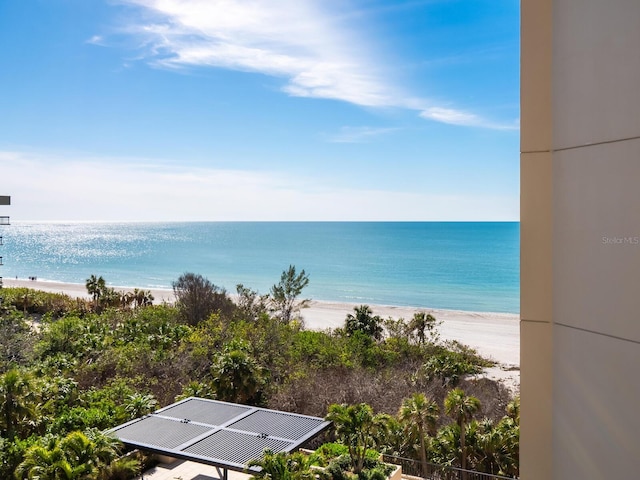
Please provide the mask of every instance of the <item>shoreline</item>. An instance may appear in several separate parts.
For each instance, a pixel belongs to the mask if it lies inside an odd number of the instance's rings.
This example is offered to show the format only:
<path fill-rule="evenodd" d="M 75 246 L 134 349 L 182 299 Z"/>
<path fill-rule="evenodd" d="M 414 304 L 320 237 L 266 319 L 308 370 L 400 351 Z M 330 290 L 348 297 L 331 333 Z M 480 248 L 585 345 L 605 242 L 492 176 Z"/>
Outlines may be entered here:
<path fill-rule="evenodd" d="M 375 315 L 385 318 L 391 317 L 409 319 L 418 311 L 428 312 L 441 322 L 438 328 L 441 340 L 456 340 L 477 350 L 480 354 L 501 364 L 502 369 L 520 367 L 520 323 L 518 314 L 483 312 L 474 312 L 458 310 L 432 309 L 407 306 L 396 306 L 368 304 Z M 302 315 L 306 328 L 318 330 L 342 327 L 347 314 L 361 303 L 354 303 L 311 300 L 309 307 L 302 310 Z M 52 281 L 13 279 L 6 278 L 3 283 L 7 287 L 22 287 L 54 293 L 62 293 L 73 297 L 90 298 L 84 285 Z M 154 303 L 173 302 L 174 298 L 172 289 L 144 288 L 150 291 L 154 297 Z M 119 291 L 134 291 L 132 287 L 109 286 Z"/>

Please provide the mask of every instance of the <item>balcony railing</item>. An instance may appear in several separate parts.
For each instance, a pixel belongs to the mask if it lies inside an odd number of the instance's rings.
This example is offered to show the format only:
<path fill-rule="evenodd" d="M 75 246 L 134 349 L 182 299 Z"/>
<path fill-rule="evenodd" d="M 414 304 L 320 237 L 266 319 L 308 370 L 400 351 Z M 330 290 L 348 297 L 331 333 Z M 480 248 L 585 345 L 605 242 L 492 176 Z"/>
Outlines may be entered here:
<path fill-rule="evenodd" d="M 388 455 L 383 455 L 384 462 L 402 466 L 403 477 L 411 477 L 422 478 L 426 480 L 512 480 L 518 477 L 509 477 L 463 469 L 455 467 L 439 465 L 431 463 L 426 463 L 426 473 L 423 469 L 422 463 L 416 460 Z"/>
<path fill-rule="evenodd" d="M 0 216 L 0 225 L 8 225 L 11 223 L 9 222 L 10 218 L 9 216 Z"/>

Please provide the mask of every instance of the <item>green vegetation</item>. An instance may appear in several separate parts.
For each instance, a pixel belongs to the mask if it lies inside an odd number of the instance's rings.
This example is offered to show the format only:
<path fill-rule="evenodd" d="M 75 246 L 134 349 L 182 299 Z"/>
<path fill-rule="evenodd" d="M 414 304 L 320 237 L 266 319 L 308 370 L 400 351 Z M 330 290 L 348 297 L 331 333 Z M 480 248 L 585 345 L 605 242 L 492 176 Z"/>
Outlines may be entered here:
<path fill-rule="evenodd" d="M 472 419 L 474 414 L 480 409 L 480 402 L 477 398 L 470 396 L 466 396 L 462 389 L 456 388 L 448 393 L 444 403 L 446 413 L 455 420 L 459 431 L 459 439 L 461 462 L 461 468 L 466 469 L 467 465 L 466 459 L 467 454 L 465 438 L 466 430 L 466 424 Z"/>
<path fill-rule="evenodd" d="M 105 479 L 130 478 L 139 471 L 140 464 L 136 459 L 125 457 L 119 457 L 120 445 L 112 438 L 96 431 L 89 431 L 86 435 L 76 430 L 62 438 L 50 437 L 31 446 L 24 454 L 24 459 L 18 466 L 15 472 L 15 477 L 44 480 Z"/>
<path fill-rule="evenodd" d="M 308 307 L 309 299 L 299 300 L 297 299 L 309 282 L 309 277 L 303 270 L 297 274 L 295 266 L 290 265 L 288 269 L 282 272 L 279 283 L 272 286 L 270 292 L 272 309 L 278 319 L 286 323 L 296 318 L 302 308 Z"/>
<path fill-rule="evenodd" d="M 382 473 L 378 465 L 368 466 L 372 451 L 450 465 L 462 465 L 495 473 L 517 474 L 519 405 L 511 403 L 507 415 L 502 415 L 511 397 L 499 383 L 466 377 L 490 363 L 460 344 L 439 342 L 435 317 L 420 313 L 411 320 L 379 318 L 366 304 L 355 308 L 353 313 L 345 312 L 344 328 L 322 331 L 305 330 L 299 314 L 306 301 L 299 299 L 310 278 L 291 265 L 267 296 L 238 284 L 236 302 L 201 275 L 185 273 L 173 284 L 177 303 L 153 305 L 151 293 L 143 290 L 128 294 L 112 290 L 101 277 L 91 276 L 86 283 L 90 301 L 23 288 L 5 288 L 3 307 L 0 314 L 0 478 L 60 478 L 125 479 L 140 466 L 138 459 L 120 458 L 122 446 L 98 433 L 190 395 L 258 405 L 333 419 L 335 427 L 334 440 L 342 446 L 322 461 L 335 478 L 346 469 L 361 479 L 378 478 Z M 261 459 L 285 478 L 306 478 L 308 468 L 301 459 L 275 454 Z"/>
<path fill-rule="evenodd" d="M 368 450 L 376 446 L 378 437 L 386 428 L 385 418 L 380 415 L 374 415 L 372 408 L 366 402 L 355 405 L 342 405 L 334 404 L 330 406 L 326 419 L 332 421 L 335 428 L 335 432 L 341 443 L 347 446 L 353 472 L 358 475 L 363 469 Z"/>
<path fill-rule="evenodd" d="M 374 340 L 381 340 L 383 335 L 382 319 L 378 315 L 374 316 L 371 308 L 367 305 L 362 305 L 354 308 L 354 314 L 349 313 L 346 317 L 344 331 L 347 336 L 353 336 L 359 333 Z"/>
<path fill-rule="evenodd" d="M 263 458 L 249 462 L 248 467 L 259 466 L 262 470 L 254 475 L 251 479 L 288 480 L 384 480 L 395 468 L 380 461 L 380 454 L 372 449 L 367 449 L 361 459 L 362 465 L 356 473 L 350 452 L 350 448 L 341 443 L 332 442 L 324 444 L 311 454 L 307 454 L 303 452 L 286 453 L 282 452 L 275 454 L 269 450 L 265 450 Z M 361 409 L 361 406 L 353 406 L 357 409 Z"/>
<path fill-rule="evenodd" d="M 406 436 L 409 441 L 419 446 L 419 452 L 422 465 L 422 470 L 426 476 L 427 468 L 427 434 L 433 437 L 435 433 L 439 411 L 439 407 L 436 403 L 429 399 L 422 393 L 414 393 L 411 397 L 405 398 L 398 413 L 398 420 L 403 425 Z"/>
<path fill-rule="evenodd" d="M 482 407 L 479 400 L 459 389 L 454 389 L 447 394 L 443 405 L 447 416 L 440 416 L 440 409 L 437 404 L 422 393 L 416 393 L 404 399 L 396 415 L 377 413 L 366 403 L 352 404 L 332 404 L 325 419 L 333 421 L 333 434 L 335 442 L 324 443 L 305 459 L 299 453 L 291 454 L 280 453 L 276 457 L 271 453 L 262 461 L 254 461 L 251 465 L 267 465 L 267 469 L 255 477 L 263 478 L 307 478 L 314 473 L 318 479 L 331 480 L 384 480 L 394 468 L 380 462 L 381 453 L 393 456 L 401 456 L 419 461 L 425 476 L 435 464 L 444 467 L 450 466 L 512 477 L 517 477 L 519 473 L 518 458 L 519 454 L 519 398 L 513 400 L 506 406 L 506 414 L 497 422 L 486 417 L 477 419 Z M 460 472 L 461 478 L 467 478 L 466 472 Z"/>
<path fill-rule="evenodd" d="M 220 311 L 227 313 L 233 309 L 233 305 L 225 291 L 221 289 L 199 274 L 189 273 L 185 273 L 178 278 L 172 285 L 176 301 L 176 305 L 184 322 L 190 325 L 196 325 L 208 318 L 213 312 Z"/>
<path fill-rule="evenodd" d="M 268 449 L 264 451 L 262 459 L 257 459 L 249 462 L 248 467 L 260 467 L 261 471 L 252 477 L 253 480 L 261 479 L 276 480 L 315 480 L 315 473 L 311 468 L 309 457 L 301 453 L 287 453 L 283 452 L 275 453 Z"/>

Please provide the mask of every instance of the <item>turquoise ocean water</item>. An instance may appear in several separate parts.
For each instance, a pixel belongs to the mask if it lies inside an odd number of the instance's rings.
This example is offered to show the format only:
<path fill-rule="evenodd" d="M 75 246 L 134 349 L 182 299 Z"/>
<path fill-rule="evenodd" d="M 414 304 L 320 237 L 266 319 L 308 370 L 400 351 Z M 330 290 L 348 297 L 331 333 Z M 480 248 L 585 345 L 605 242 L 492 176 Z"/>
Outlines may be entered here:
<path fill-rule="evenodd" d="M 102 275 L 110 285 L 150 288 L 171 288 L 171 282 L 184 272 L 198 273 L 234 294 L 237 282 L 266 294 L 290 263 L 306 271 L 311 279 L 304 296 L 317 300 L 454 309 L 474 311 L 518 313 L 519 309 L 519 223 L 515 222 L 215 222 L 191 222 L 187 223 L 15 223 L 0 230 L 4 240 L 0 253 L 5 258 L 0 274 L 6 278 L 37 276 L 39 280 L 48 280 L 82 284 L 90 274 Z"/>

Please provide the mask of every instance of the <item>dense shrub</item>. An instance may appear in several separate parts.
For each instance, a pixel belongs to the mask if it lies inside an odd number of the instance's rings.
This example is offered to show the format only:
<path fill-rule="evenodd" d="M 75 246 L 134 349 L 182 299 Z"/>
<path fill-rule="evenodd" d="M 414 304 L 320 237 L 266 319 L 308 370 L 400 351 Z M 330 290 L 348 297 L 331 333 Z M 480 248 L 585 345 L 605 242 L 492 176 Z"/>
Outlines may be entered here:
<path fill-rule="evenodd" d="M 276 409 L 323 417 L 332 403 L 369 404 L 374 411 L 395 415 L 403 399 L 418 391 L 426 393 L 442 407 L 448 385 L 455 383 L 480 399 L 483 406 L 479 415 L 487 416 L 504 430 L 512 433 L 500 419 L 510 398 L 508 392 L 493 381 L 465 378 L 489 363 L 471 349 L 456 343 L 442 344 L 432 341 L 437 334 L 420 324 L 386 320 L 386 339 L 379 319 L 368 309 L 362 322 L 353 317 L 353 328 L 322 331 L 306 331 L 298 321 L 283 321 L 265 311 L 266 301 L 255 298 L 241 309 L 230 310 L 225 292 L 214 291 L 220 303 L 202 306 L 198 314 L 187 312 L 185 304 L 109 307 L 95 314 L 86 301 L 27 289 L 4 289 L 9 308 L 0 313 L 0 376 L 16 366 L 20 375 L 30 379 L 29 398 L 24 397 L 25 407 L 34 406 L 34 416 L 25 415 L 18 420 L 16 440 L 0 439 L 0 478 L 18 465 L 29 446 L 42 434 L 59 439 L 76 430 L 107 429 L 185 396 L 197 396 L 264 405 Z M 398 425 L 387 434 L 390 443 L 403 435 Z M 377 479 L 380 472 L 376 468 L 360 475 L 363 480 Z M 396 446 L 409 456 L 413 452 L 398 441 Z"/>
<path fill-rule="evenodd" d="M 2 289 L 3 303 L 4 308 L 10 307 L 25 314 L 35 314 L 42 315 L 47 314 L 54 318 L 58 318 L 66 314 L 74 312 L 85 313 L 89 311 L 89 307 L 86 301 L 82 299 L 75 299 L 66 294 L 46 292 L 23 287 L 6 287 Z"/>

